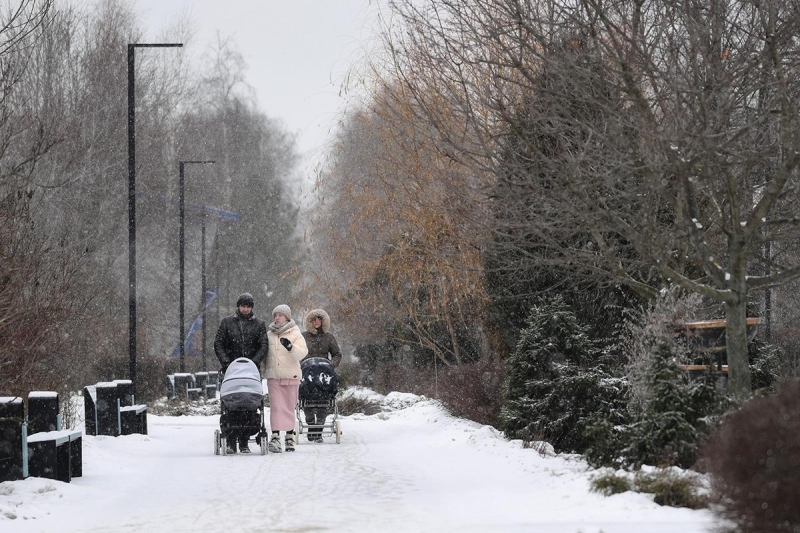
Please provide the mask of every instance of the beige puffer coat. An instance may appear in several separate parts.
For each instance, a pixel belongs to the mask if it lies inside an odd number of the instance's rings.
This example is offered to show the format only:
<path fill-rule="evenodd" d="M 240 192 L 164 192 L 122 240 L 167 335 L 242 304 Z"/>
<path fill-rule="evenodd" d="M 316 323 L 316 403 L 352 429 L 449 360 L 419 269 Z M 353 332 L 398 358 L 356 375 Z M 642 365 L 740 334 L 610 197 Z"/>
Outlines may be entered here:
<path fill-rule="evenodd" d="M 268 328 L 267 337 L 267 352 L 265 374 L 266 379 L 302 379 L 302 374 L 299 362 L 307 355 L 308 351 L 305 340 L 296 324 L 294 325 L 279 335 Z M 280 338 L 287 338 L 292 344 L 292 350 L 288 351 L 280 342 Z"/>

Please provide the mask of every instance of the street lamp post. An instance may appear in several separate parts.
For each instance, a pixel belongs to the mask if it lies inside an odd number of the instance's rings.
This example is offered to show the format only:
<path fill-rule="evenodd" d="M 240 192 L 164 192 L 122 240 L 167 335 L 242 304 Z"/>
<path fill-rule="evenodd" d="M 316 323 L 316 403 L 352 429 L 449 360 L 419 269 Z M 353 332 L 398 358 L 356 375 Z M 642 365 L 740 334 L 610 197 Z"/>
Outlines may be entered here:
<path fill-rule="evenodd" d="M 180 343 L 180 372 L 185 372 L 185 356 L 184 311 L 185 305 L 184 301 L 185 285 L 185 260 L 184 245 L 185 241 L 184 237 L 185 227 L 185 190 L 184 167 L 188 164 L 214 164 L 213 160 L 196 160 L 192 161 L 179 161 L 179 215 L 180 221 L 179 244 L 179 268 L 180 272 L 179 289 L 179 293 L 180 323 L 179 327 Z"/>
<path fill-rule="evenodd" d="M 130 361 L 129 376 L 132 383 L 133 394 L 135 395 L 137 383 L 136 378 L 136 359 L 137 319 L 136 298 L 137 294 L 136 277 L 136 205 L 135 201 L 136 195 L 135 180 L 136 176 L 135 157 L 135 48 L 152 48 L 183 47 L 182 43 L 139 43 L 135 44 L 128 44 L 128 54 L 127 58 L 128 68 L 128 199 L 129 273 L 129 357 Z"/>
<path fill-rule="evenodd" d="M 201 215 L 201 290 L 203 310 L 204 311 L 202 325 L 202 344 L 201 348 L 202 362 L 202 368 L 204 372 L 207 371 L 206 362 L 206 336 L 207 332 L 206 325 L 208 319 L 208 315 L 205 311 L 206 301 L 207 303 L 206 270 L 206 254 L 205 250 L 206 244 L 206 211 L 204 208 Z"/>

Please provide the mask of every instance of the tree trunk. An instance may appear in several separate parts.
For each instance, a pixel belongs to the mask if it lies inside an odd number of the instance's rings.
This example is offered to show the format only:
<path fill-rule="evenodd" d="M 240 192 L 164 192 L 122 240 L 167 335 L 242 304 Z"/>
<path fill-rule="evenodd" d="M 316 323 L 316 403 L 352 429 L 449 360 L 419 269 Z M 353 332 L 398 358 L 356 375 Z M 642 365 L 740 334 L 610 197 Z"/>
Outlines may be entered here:
<path fill-rule="evenodd" d="M 452 318 L 449 313 L 445 313 L 445 317 L 448 331 L 453 349 L 452 352 L 458 366 L 462 365 L 463 363 L 460 352 L 460 346 L 458 338 L 455 329 L 453 325 Z"/>
<path fill-rule="evenodd" d="M 749 365 L 747 333 L 746 328 L 746 297 L 741 297 L 735 302 L 729 302 L 725 304 L 726 318 L 726 348 L 728 364 L 728 379 L 729 389 L 735 397 L 742 398 L 748 396 L 752 391 L 751 379 Z"/>

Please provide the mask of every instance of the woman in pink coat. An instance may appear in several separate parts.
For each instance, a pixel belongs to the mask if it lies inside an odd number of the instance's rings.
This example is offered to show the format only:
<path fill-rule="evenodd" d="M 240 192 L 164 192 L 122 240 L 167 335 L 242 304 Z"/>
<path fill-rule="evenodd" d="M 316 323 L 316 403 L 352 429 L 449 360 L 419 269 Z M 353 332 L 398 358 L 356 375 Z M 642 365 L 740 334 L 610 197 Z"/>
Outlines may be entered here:
<path fill-rule="evenodd" d="M 290 452 L 295 450 L 295 407 L 298 399 L 299 385 L 302 378 L 300 362 L 308 353 L 307 345 L 297 325 L 292 319 L 292 313 L 288 305 L 279 305 L 272 311 L 273 321 L 267 328 L 267 353 L 265 374 L 267 381 L 270 404 L 270 425 L 272 436 L 268 446 L 270 452 L 281 453 L 280 431 L 285 431 L 284 451 Z"/>

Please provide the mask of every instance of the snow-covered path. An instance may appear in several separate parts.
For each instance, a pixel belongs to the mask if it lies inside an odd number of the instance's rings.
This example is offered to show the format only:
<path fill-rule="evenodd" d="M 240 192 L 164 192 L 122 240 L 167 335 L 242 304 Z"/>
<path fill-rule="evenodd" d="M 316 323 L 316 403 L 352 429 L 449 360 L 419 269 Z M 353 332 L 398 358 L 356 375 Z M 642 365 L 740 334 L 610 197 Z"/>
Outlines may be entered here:
<path fill-rule="evenodd" d="M 588 492 L 587 467 L 574 458 L 547 457 L 503 439 L 493 428 L 451 418 L 434 402 L 400 394 L 407 407 L 375 415 L 342 417 L 343 443 L 306 444 L 304 436 L 295 453 L 213 456 L 213 432 L 218 424 L 218 416 L 148 417 L 149 436 L 84 437 L 84 476 L 69 484 L 36 478 L 0 484 L 0 528 L 4 533 L 21 532 L 275 532 L 411 532 L 662 533 L 702 533 L 711 525 L 710 513 L 657 506 L 646 495 L 627 493 L 608 498 Z"/>

